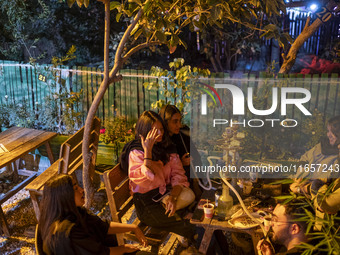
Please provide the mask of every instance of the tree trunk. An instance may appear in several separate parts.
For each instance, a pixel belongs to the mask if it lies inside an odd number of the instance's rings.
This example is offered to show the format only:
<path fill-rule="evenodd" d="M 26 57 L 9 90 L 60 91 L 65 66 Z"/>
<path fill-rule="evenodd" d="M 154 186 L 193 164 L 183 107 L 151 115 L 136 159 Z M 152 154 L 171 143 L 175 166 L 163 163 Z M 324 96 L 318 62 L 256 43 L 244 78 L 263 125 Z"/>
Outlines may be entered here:
<path fill-rule="evenodd" d="M 90 143 L 90 131 L 96 112 L 103 97 L 109 85 L 114 82 L 121 80 L 123 76 L 117 76 L 118 71 L 120 70 L 126 60 L 134 53 L 153 44 L 160 44 L 160 42 L 158 41 L 143 43 L 136 46 L 123 56 L 124 47 L 130 37 L 131 32 L 138 22 L 143 13 L 143 8 L 140 9 L 131 23 L 126 30 L 118 46 L 115 57 L 114 66 L 109 73 L 109 46 L 110 24 L 110 0 L 101 0 L 105 5 L 105 25 L 104 48 L 104 78 L 91 105 L 86 119 L 84 131 L 82 151 L 83 155 L 83 180 L 85 195 L 85 207 L 88 208 L 91 204 L 94 192 L 92 184 L 93 174 L 89 172 L 89 166 L 91 157 L 91 153 L 89 149 Z M 149 0 L 145 2 L 146 6 L 151 0 Z"/>
<path fill-rule="evenodd" d="M 319 17 L 310 25 L 309 26 L 310 19 L 310 15 L 307 19 L 306 24 L 303 30 L 300 35 L 296 38 L 289 51 L 287 55 L 282 54 L 283 59 L 284 61 L 280 69 L 279 73 L 287 74 L 291 69 L 295 63 L 298 51 L 307 40 L 324 24 Z M 339 6 L 339 4 L 337 4 L 332 0 L 327 3 L 326 8 L 329 10 L 334 10 L 334 6 Z"/>
<path fill-rule="evenodd" d="M 85 194 L 85 207 L 89 209 L 90 203 L 91 204 L 94 193 L 92 182 L 93 176 L 94 173 L 89 173 L 89 166 L 91 157 L 91 153 L 89 149 L 90 143 L 90 132 L 91 128 L 96 112 L 101 101 L 109 84 L 109 46 L 110 24 L 110 1 L 106 0 L 104 3 L 105 7 L 105 23 L 104 46 L 104 78 L 94 99 L 89 110 L 88 115 L 86 119 L 84 131 L 82 150 L 83 154 L 83 182 Z"/>

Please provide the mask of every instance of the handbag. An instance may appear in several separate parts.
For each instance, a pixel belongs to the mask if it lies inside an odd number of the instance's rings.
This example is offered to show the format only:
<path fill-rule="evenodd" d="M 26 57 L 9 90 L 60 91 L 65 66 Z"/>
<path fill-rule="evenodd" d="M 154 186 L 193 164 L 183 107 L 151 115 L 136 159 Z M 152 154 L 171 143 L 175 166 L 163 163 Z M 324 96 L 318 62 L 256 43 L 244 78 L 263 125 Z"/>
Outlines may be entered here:
<path fill-rule="evenodd" d="M 176 206 L 176 211 L 184 208 L 190 205 L 195 199 L 195 195 L 193 191 L 188 187 L 183 187 L 181 192 L 177 199 Z M 170 195 L 166 195 L 162 200 L 162 203 L 166 204 L 168 199 Z"/>

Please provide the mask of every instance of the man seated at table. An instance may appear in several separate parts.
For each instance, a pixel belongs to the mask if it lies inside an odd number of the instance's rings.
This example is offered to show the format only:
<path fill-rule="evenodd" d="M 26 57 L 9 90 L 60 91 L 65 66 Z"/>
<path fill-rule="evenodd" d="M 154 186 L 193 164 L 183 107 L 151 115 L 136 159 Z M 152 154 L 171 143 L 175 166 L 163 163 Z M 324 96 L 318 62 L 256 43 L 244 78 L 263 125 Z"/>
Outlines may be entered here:
<path fill-rule="evenodd" d="M 303 216 L 300 214 L 305 214 L 303 207 L 296 200 L 285 205 L 279 204 L 274 208 L 271 224 L 273 234 L 271 238 L 274 246 L 282 246 L 274 249 L 280 249 L 275 253 L 273 249 L 269 243 L 263 240 L 260 240 L 257 246 L 258 251 L 261 251 L 263 255 L 280 254 L 289 254 L 291 255 L 296 254 L 300 254 L 303 252 L 301 248 L 295 247 L 300 244 L 308 242 L 308 238 L 305 233 L 307 228 L 308 223 L 305 221 L 296 221 Z"/>

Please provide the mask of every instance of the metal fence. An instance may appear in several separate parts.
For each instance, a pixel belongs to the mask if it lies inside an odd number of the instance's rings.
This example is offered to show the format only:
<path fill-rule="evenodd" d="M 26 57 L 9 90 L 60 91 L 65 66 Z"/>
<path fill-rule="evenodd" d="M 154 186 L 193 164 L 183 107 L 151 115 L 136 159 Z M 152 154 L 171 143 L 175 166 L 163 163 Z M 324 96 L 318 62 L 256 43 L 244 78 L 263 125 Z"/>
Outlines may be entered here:
<path fill-rule="evenodd" d="M 68 92 L 78 92 L 82 90 L 82 101 L 76 105 L 76 110 L 84 114 L 83 122 L 103 78 L 102 71 L 96 68 L 78 67 L 62 67 L 55 69 L 56 75 L 51 75 L 51 66 L 41 65 L 34 66 L 27 64 L 19 64 L 15 62 L 5 61 L 0 61 L 0 106 L 6 104 L 10 99 L 15 103 L 23 103 L 35 111 L 37 106 L 44 102 L 45 98 L 51 91 L 51 83 L 56 85 L 56 92 L 62 85 L 66 88 Z M 110 85 L 98 109 L 97 115 L 103 121 L 114 117 L 118 115 L 126 116 L 128 120 L 136 120 L 141 113 L 146 110 L 151 109 L 151 104 L 162 97 L 161 93 L 155 89 L 149 90 L 144 88 L 143 83 L 155 80 L 156 78 L 149 75 L 149 71 L 143 70 L 121 70 L 120 73 L 123 77 L 123 80 Z M 339 74 L 304 75 L 295 74 L 284 76 L 297 79 L 290 79 L 289 86 L 301 86 L 307 88 L 312 92 L 313 96 L 307 107 L 312 111 L 316 108 L 326 116 L 340 115 L 340 101 Z M 233 80 L 235 84 L 243 84 L 239 86 L 258 86 L 266 75 L 261 72 L 258 78 L 253 74 L 244 74 L 242 78 Z M 208 82 L 213 85 L 216 79 L 223 78 L 229 80 L 229 74 L 218 73 L 212 75 Z"/>

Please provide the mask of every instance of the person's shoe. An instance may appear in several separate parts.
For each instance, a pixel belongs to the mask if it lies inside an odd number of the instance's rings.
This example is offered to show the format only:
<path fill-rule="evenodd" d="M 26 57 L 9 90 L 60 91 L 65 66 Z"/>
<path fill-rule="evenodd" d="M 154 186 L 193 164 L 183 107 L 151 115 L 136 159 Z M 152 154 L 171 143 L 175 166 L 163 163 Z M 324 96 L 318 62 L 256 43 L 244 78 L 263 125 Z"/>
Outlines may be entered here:
<path fill-rule="evenodd" d="M 189 242 L 188 238 L 182 237 L 184 236 L 176 235 L 179 242 L 182 247 L 187 248 L 189 247 Z"/>

